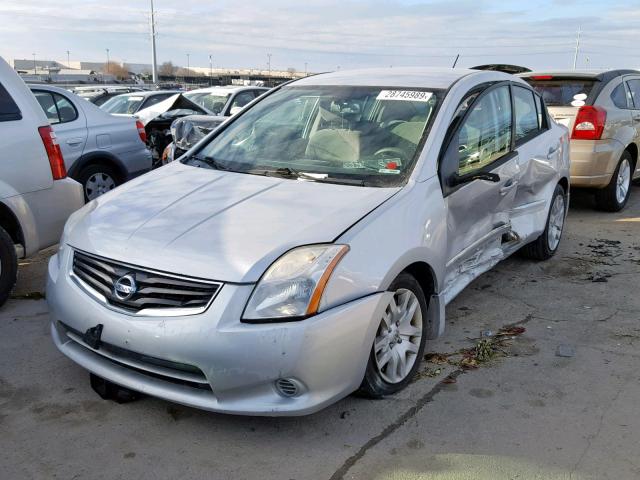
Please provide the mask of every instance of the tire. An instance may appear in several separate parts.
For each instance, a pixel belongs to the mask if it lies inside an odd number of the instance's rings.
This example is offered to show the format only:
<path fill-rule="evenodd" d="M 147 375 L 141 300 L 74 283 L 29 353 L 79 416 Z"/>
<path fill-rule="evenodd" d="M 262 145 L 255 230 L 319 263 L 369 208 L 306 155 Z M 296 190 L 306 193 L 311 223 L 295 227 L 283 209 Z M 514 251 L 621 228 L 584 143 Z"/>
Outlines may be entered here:
<path fill-rule="evenodd" d="M 7 300 L 16 282 L 18 263 L 13 240 L 1 226 L 0 228 L 0 306 L 2 306 Z"/>
<path fill-rule="evenodd" d="M 565 189 L 560 185 L 557 185 L 554 192 L 544 231 L 535 241 L 524 246 L 521 251 L 525 257 L 536 260 L 546 260 L 552 257 L 556 252 L 559 246 L 566 216 L 567 206 Z"/>
<path fill-rule="evenodd" d="M 413 276 L 407 273 L 401 273 L 394 281 L 389 289 L 394 295 L 377 330 L 362 383 L 357 393 L 368 398 L 381 398 L 395 393 L 403 389 L 411 381 L 419 367 L 424 353 L 427 334 L 427 305 L 424 293 L 419 284 Z M 393 308 L 399 305 L 402 309 L 404 300 L 407 299 L 406 313 L 412 310 L 412 305 L 416 305 L 412 316 L 405 315 L 403 323 L 401 313 Z M 403 369 L 401 360 L 403 356 L 405 360 Z M 400 326 L 396 323 L 400 318 Z"/>
<path fill-rule="evenodd" d="M 595 194 L 596 205 L 599 210 L 610 212 L 616 212 L 622 210 L 626 204 L 630 194 L 631 180 L 634 168 L 633 160 L 629 152 L 625 151 L 622 155 L 609 184 L 605 188 L 597 190 Z"/>
<path fill-rule="evenodd" d="M 76 179 L 82 185 L 86 201 L 90 201 L 111 190 L 118 186 L 120 183 L 118 174 L 114 168 L 108 165 L 102 164 L 91 164 L 84 168 L 78 175 Z"/>

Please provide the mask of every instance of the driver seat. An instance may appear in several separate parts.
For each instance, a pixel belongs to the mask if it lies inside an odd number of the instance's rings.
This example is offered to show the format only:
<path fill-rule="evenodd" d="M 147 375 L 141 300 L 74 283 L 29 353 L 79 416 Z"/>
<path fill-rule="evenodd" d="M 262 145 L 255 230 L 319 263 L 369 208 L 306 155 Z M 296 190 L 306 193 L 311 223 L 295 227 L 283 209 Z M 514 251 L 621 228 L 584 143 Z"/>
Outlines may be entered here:
<path fill-rule="evenodd" d="M 349 162 L 357 162 L 360 158 L 360 132 L 351 130 L 341 129 L 324 129 L 316 132 L 310 137 L 306 150 L 306 156 L 315 159 L 323 160 L 341 164 Z"/>

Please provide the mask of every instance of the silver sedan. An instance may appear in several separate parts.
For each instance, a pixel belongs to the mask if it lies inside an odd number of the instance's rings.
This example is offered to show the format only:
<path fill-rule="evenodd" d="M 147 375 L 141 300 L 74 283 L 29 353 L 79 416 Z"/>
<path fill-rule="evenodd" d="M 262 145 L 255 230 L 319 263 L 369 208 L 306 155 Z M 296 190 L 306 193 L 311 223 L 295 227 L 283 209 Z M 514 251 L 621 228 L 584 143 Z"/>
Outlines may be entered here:
<path fill-rule="evenodd" d="M 406 386 L 417 372 L 427 341 L 444 332 L 446 304 L 474 279 L 519 249 L 536 261 L 551 258 L 559 247 L 569 198 L 568 130 L 552 121 L 542 100 L 523 80 L 500 72 L 398 68 L 332 73 L 305 78 L 270 91 L 197 144 L 180 159 L 89 203 L 67 222 L 59 253 L 50 260 L 47 292 L 54 343 L 70 359 L 92 372 L 92 383 L 101 394 L 128 389 L 211 411 L 257 415 L 299 415 L 314 412 L 357 390 L 371 397 L 390 395 Z"/>

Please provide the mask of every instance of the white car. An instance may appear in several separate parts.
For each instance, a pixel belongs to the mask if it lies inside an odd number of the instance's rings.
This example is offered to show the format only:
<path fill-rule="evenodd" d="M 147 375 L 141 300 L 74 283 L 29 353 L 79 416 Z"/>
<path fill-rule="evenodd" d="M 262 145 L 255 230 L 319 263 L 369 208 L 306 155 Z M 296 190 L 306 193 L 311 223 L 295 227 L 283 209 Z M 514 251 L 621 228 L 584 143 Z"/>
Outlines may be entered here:
<path fill-rule="evenodd" d="M 18 75 L 4 60 L 0 57 L 0 305 L 6 301 L 16 281 L 18 257 L 24 258 L 58 242 L 64 223 L 71 213 L 83 206 L 84 200 L 81 185 L 66 176 L 66 170 L 61 150 L 54 132 L 45 115 L 29 89 Z"/>
<path fill-rule="evenodd" d="M 212 115 L 219 116 L 231 116 L 236 114 L 248 104 L 268 91 L 269 89 L 265 87 L 255 87 L 251 86 L 247 87 L 235 86 L 214 86 L 190 91 L 184 94 L 185 97 L 203 107 Z"/>
<path fill-rule="evenodd" d="M 204 138 L 178 160 L 95 200 L 68 221 L 58 254 L 50 260 L 47 289 L 53 341 L 64 354 L 94 374 L 93 386 L 102 393 L 113 391 L 105 382 L 207 410 L 250 415 L 296 415 L 311 413 L 357 390 L 374 398 L 389 395 L 407 386 L 419 367 L 427 340 L 444 332 L 445 306 L 471 281 L 519 249 L 536 260 L 550 259 L 559 248 L 569 197 L 568 130 L 552 121 L 541 98 L 522 80 L 506 73 L 448 69 L 392 68 L 317 75 L 286 84 L 261 97 Z"/>

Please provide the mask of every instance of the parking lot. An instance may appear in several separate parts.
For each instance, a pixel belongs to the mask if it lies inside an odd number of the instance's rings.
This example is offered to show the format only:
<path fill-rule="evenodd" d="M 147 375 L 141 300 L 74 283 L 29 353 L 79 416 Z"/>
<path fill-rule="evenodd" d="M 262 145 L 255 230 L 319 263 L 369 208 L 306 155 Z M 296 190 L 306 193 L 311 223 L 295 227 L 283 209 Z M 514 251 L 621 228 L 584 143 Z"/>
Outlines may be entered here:
<path fill-rule="evenodd" d="M 525 327 L 525 331 L 510 329 L 499 341 L 501 354 L 466 370 L 441 355 L 431 355 L 418 379 L 400 394 L 376 402 L 351 396 L 316 414 L 297 418 L 262 418 L 229 416 L 209 413 L 151 398 L 124 405 L 102 400 L 90 389 L 87 372 L 59 353 L 51 342 L 46 301 L 41 300 L 47 253 L 22 265 L 14 298 L 0 310 L 0 348 L 3 353 L 0 376 L 0 478 L 81 478 L 357 479 L 536 479 L 628 479 L 640 477 L 639 365 L 640 301 L 635 293 L 640 276 L 640 187 L 634 187 L 629 205 L 621 213 L 604 215 L 592 209 L 589 197 L 574 194 L 563 241 L 557 257 L 541 264 L 514 257 L 479 278 L 447 307 L 447 332 L 426 347 L 429 353 L 448 354 L 474 345 L 483 331 L 491 339 L 505 326 Z"/>

